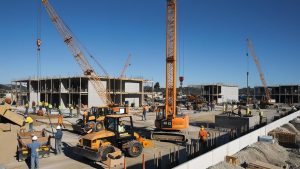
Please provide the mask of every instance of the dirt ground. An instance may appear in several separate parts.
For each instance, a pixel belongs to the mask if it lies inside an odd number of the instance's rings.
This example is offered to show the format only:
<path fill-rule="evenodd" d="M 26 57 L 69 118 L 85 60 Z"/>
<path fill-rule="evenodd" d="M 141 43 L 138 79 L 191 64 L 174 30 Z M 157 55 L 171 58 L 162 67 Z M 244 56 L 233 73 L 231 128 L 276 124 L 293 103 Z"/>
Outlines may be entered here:
<path fill-rule="evenodd" d="M 72 151 L 72 147 L 76 146 L 77 143 L 80 136 L 79 134 L 73 132 L 71 127 L 71 123 L 75 123 L 76 118 L 63 118 L 67 128 L 63 130 L 64 135 L 62 140 L 63 144 L 63 154 L 57 156 L 56 157 L 52 150 L 50 157 L 46 158 L 40 159 L 40 168 L 42 169 L 55 168 L 59 169 L 61 168 L 65 169 L 72 168 L 106 168 L 102 163 L 94 163 L 89 161 L 84 158 L 74 154 Z M 4 165 L 8 169 L 19 169 L 28 168 L 28 164 L 25 162 L 17 162 L 16 157 L 16 150 L 17 144 L 16 135 L 16 131 L 12 132 L 6 133 L 0 133 L 0 137 L 1 143 L 9 143 L 7 147 L 5 144 L 0 144 L 0 153 L 1 151 L 0 165 Z M 190 119 L 190 126 L 186 133 L 188 133 L 190 138 L 198 138 L 199 125 L 208 125 L 214 123 L 214 116 L 221 113 L 221 107 L 215 111 L 207 112 L 199 112 L 184 110 L 182 112 L 189 115 Z M 181 149 L 182 147 L 173 143 L 153 141 L 155 146 L 152 148 L 146 148 L 143 152 L 145 156 L 146 161 L 154 158 L 154 156 L 157 158 L 160 152 L 162 156 L 164 155 L 168 155 L 172 150 L 177 149 Z M 138 130 L 137 132 L 143 136 L 148 136 L 150 131 L 154 129 L 154 122 L 156 115 L 155 113 L 151 112 L 147 114 L 147 120 L 142 122 L 141 112 L 139 111 L 132 112 L 133 116 L 134 125 Z M 52 131 L 51 130 L 48 117 L 41 117 L 33 115 L 34 123 L 34 128 L 37 130 L 41 130 L 45 127 L 48 131 Z M 126 162 L 127 166 L 141 167 L 142 156 L 135 158 L 126 158 Z M 51 122 L 55 125 L 57 118 L 54 114 L 51 118 Z M 266 111 L 265 114 L 268 115 L 273 116 L 275 111 Z M 51 144 L 53 145 L 53 140 Z"/>
<path fill-rule="evenodd" d="M 258 142 L 248 147 L 233 155 L 233 156 L 238 158 L 241 164 L 245 164 L 256 161 L 256 160 L 272 164 L 273 165 L 281 167 L 285 166 L 289 166 L 291 168 L 295 169 L 300 168 L 300 138 L 299 140 L 300 134 L 300 118 L 296 118 L 290 123 L 285 124 L 282 126 L 274 130 L 297 134 L 296 135 L 298 147 L 285 147 L 279 145 L 277 141 L 275 143 L 265 142 Z M 234 166 L 225 162 L 222 162 L 210 168 L 211 169 L 244 169 L 240 166 Z"/>

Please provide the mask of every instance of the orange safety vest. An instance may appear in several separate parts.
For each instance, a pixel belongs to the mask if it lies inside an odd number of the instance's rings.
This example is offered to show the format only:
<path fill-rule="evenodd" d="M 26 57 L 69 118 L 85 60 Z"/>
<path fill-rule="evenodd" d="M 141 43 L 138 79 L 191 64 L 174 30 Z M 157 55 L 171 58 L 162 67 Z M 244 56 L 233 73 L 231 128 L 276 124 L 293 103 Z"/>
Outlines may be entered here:
<path fill-rule="evenodd" d="M 204 141 L 207 139 L 208 135 L 207 131 L 205 129 L 203 130 L 200 129 L 199 134 L 200 139 Z"/>
<path fill-rule="evenodd" d="M 58 118 L 58 124 L 63 124 L 63 115 L 59 115 Z"/>

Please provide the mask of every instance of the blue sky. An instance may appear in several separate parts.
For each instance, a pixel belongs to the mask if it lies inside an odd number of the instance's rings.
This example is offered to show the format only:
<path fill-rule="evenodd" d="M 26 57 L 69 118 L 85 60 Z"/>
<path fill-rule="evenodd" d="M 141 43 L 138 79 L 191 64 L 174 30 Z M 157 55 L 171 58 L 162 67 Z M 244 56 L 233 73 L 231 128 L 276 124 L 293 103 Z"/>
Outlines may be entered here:
<path fill-rule="evenodd" d="M 300 1 L 294 0 L 177 0 L 178 14 L 178 42 L 177 47 L 181 62 L 181 73 L 184 69 L 185 81 L 183 85 L 219 82 L 233 84 L 237 84 L 241 87 L 246 85 L 247 59 L 246 54 L 246 37 L 252 39 L 255 50 L 260 60 L 268 85 L 295 83 L 300 83 L 300 76 L 298 67 L 300 62 Z M 130 52 L 132 56 L 131 64 L 126 73 L 127 77 L 136 77 L 141 76 L 147 79 L 161 82 L 161 86 L 165 86 L 165 23 L 166 1 L 162 0 L 64 0 L 50 0 L 55 9 L 80 40 L 101 63 L 110 75 L 118 77 L 127 57 Z M 36 75 L 36 26 L 37 6 L 38 0 L 2 0 L 0 8 L 0 56 L 1 60 L 0 83 L 10 83 L 11 80 Z M 75 75 L 81 74 L 81 70 L 49 19 L 48 15 L 43 6 L 42 11 L 42 76 Z M 249 58 L 250 86 L 261 85 L 258 73 L 252 58 Z M 100 69 L 91 62 L 95 69 Z"/>

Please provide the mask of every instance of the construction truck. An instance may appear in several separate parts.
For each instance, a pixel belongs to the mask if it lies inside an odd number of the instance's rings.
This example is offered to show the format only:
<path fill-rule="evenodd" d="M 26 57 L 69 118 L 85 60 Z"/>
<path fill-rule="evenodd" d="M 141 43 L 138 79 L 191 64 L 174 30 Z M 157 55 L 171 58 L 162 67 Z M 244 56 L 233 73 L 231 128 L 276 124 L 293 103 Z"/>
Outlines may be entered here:
<path fill-rule="evenodd" d="M 132 116 L 127 114 L 113 114 L 111 115 L 106 115 L 104 120 L 105 130 L 90 133 L 83 136 L 79 139 L 79 143 L 77 145 L 74 149 L 75 153 L 93 161 L 100 161 L 105 163 L 106 161 L 111 160 L 115 161 L 118 160 L 122 161 L 124 152 L 127 156 L 133 157 L 137 157 L 142 153 L 143 149 L 149 147 L 153 146 L 153 143 L 149 140 L 143 138 L 135 132 L 134 132 Z M 125 126 L 124 121 L 129 121 L 129 125 Z"/>
<path fill-rule="evenodd" d="M 100 131 L 104 129 L 104 120 L 106 115 L 113 114 L 125 114 L 129 113 L 129 108 L 127 107 L 123 107 L 118 106 L 114 107 L 91 107 L 89 111 L 87 111 L 87 114 L 84 114 L 82 119 L 78 119 L 75 124 L 72 125 L 73 130 L 83 134 L 89 133 L 93 131 Z"/>
<path fill-rule="evenodd" d="M 27 146 L 27 145 L 32 143 L 32 136 L 34 135 L 38 137 L 38 140 L 37 140 L 40 144 L 41 145 L 38 150 L 39 152 L 39 158 L 45 158 L 50 156 L 50 146 L 51 148 L 50 141 L 50 137 L 46 135 L 45 131 L 41 131 L 27 132 L 22 131 L 17 134 L 18 145 L 17 148 L 17 158 L 19 162 L 24 161 L 29 157 L 30 157 L 30 151 Z"/>

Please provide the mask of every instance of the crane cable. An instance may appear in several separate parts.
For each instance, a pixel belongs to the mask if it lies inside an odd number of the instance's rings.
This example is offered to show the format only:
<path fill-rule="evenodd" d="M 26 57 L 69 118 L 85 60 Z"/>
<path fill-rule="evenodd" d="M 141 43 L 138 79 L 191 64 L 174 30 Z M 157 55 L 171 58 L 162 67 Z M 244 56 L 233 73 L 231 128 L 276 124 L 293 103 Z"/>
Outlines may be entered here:
<path fill-rule="evenodd" d="M 37 99 L 37 104 L 38 104 L 40 99 L 39 98 L 38 94 L 40 93 L 41 89 L 40 90 L 41 86 L 40 84 L 41 68 L 41 51 L 40 49 L 42 41 L 41 40 L 41 32 L 42 18 L 42 14 L 41 12 L 42 4 L 40 0 L 37 5 L 37 36 L 36 34 L 37 38 L 36 42 L 37 48 L 37 79 L 38 84 Z"/>

